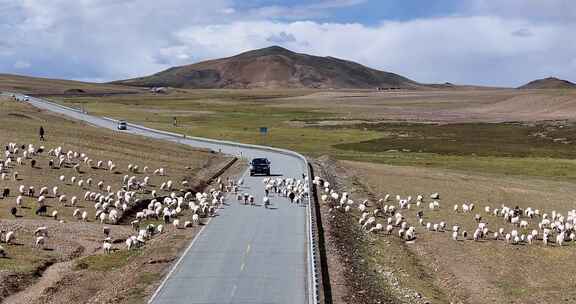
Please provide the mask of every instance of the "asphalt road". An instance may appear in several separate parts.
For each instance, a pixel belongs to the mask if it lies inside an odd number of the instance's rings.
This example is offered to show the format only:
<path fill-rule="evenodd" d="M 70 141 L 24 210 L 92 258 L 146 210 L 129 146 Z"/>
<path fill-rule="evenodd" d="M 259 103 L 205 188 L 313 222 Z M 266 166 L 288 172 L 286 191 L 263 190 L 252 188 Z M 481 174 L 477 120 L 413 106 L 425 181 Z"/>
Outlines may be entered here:
<path fill-rule="evenodd" d="M 160 304 L 177 303 L 287 303 L 294 304 L 311 302 L 311 268 L 308 253 L 309 243 L 308 206 L 291 204 L 287 199 L 273 196 L 271 200 L 273 205 L 271 209 L 266 209 L 262 206 L 247 206 L 240 204 L 233 196 L 228 199 L 228 206 L 218 211 L 218 215 L 210 221 L 196 238 L 158 290 L 150 303 Z M 240 147 L 233 144 L 216 143 L 193 139 L 177 138 L 128 125 L 128 130 L 122 132 L 181 143 L 200 148 L 206 148 L 224 153 L 248 158 L 266 157 L 272 162 L 272 175 L 299 178 L 308 171 L 305 162 L 295 156 L 254 147 Z M 29 103 L 38 108 L 61 114 L 100 127 L 116 130 L 116 123 L 106 119 L 81 113 L 35 98 L 30 98 Z M 264 189 L 261 177 L 252 177 L 246 176 L 241 191 L 250 193 L 256 197 L 256 202 L 261 205 Z"/>

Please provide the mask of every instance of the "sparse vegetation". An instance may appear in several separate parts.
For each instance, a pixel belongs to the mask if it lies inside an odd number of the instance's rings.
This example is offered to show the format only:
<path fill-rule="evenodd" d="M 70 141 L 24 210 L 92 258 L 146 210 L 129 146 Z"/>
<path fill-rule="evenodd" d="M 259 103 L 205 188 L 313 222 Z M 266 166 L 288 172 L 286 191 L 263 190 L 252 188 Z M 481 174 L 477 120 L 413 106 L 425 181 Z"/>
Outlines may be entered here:
<path fill-rule="evenodd" d="M 129 263 L 131 257 L 142 254 L 140 250 L 134 250 L 130 251 L 126 250 L 119 250 L 107 255 L 100 255 L 102 254 L 88 256 L 80 259 L 76 261 L 75 265 L 76 269 L 80 270 L 99 271 L 108 271 L 115 270 L 121 268 Z"/>
<path fill-rule="evenodd" d="M 532 104 L 535 97 L 543 102 L 549 99 L 572 100 L 574 94 L 567 92 L 540 92 L 500 90 L 495 91 L 409 92 L 381 94 L 365 91 L 340 91 L 326 92 L 307 90 L 180 90 L 167 95 L 130 95 L 99 98 L 93 97 L 58 97 L 59 102 L 74 106 L 83 104 L 90 113 L 126 119 L 152 127 L 199 136 L 288 148 L 313 156 L 330 155 L 340 159 L 355 160 L 398 165 L 433 167 L 468 171 L 565 179 L 576 179 L 576 164 L 572 159 L 576 154 L 573 122 L 564 120 L 533 122 L 539 115 L 534 113 L 528 122 L 501 123 L 502 118 L 496 107 L 525 102 Z M 257 130 L 263 126 L 269 127 L 269 135 L 261 136 Z M 540 115 L 543 120 L 551 117 L 549 111 Z M 178 125 L 172 126 L 173 117 L 177 117 Z M 433 117 L 443 123 L 431 123 Z M 474 111 L 485 113 L 480 118 Z M 411 122 L 416 116 L 418 123 Z M 394 120 L 404 117 L 402 122 Z M 557 118 L 565 117 L 558 113 Z"/>

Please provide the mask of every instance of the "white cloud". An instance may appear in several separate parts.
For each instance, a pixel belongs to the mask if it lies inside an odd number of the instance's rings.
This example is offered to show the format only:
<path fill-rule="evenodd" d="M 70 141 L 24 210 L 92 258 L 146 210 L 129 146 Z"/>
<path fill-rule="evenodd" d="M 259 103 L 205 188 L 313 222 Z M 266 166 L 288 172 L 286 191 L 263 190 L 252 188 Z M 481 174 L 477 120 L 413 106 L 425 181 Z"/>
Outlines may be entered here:
<path fill-rule="evenodd" d="M 13 66 L 16 69 L 26 69 L 32 66 L 31 65 L 29 62 L 23 61 L 16 61 Z"/>
<path fill-rule="evenodd" d="M 223 11 L 231 7 L 233 3 L 229 0 L 186 0 L 143 1 L 131 0 L 5 0 L 0 0 L 0 17 L 10 16 L 10 21 L 0 20 L 0 35 L 7 45 L 0 45 L 0 71 L 11 71 L 16 60 L 26 61 L 36 67 L 35 74 L 55 77 L 115 79 L 136 76 L 165 68 L 173 62 L 158 63 L 155 59 L 161 55 L 162 49 L 174 47 L 172 33 L 191 24 L 207 24 L 215 19 L 225 22 L 227 17 Z M 7 7 L 2 7 L 8 3 L 12 4 Z M 180 62 L 177 57 L 174 62 Z"/>
<path fill-rule="evenodd" d="M 565 43 L 572 29 L 554 24 L 533 23 L 522 20 L 510 20 L 498 17 L 451 17 L 399 22 L 386 22 L 378 26 L 370 27 L 359 24 L 339 24 L 308 22 L 238 22 L 224 25 L 196 26 L 180 31 L 177 36 L 181 45 L 186 45 L 205 56 L 209 53 L 216 57 L 229 55 L 256 48 L 268 46 L 271 40 L 280 37 L 291 37 L 279 43 L 297 51 L 326 56 L 333 56 L 357 61 L 366 65 L 402 74 L 421 82 L 440 82 L 473 83 L 495 85 L 516 85 L 534 78 L 555 75 L 576 79 L 576 72 L 565 64 L 572 60 L 576 45 Z"/>
<path fill-rule="evenodd" d="M 310 21 L 316 17 L 329 15 L 329 10 L 360 4 L 365 0 L 326 0 L 298 6 L 269 6 L 243 11 L 236 6 L 239 0 L 167 0 L 161 1 L 141 0 L 0 0 L 0 72 L 17 72 L 24 68 L 37 75 L 66 78 L 112 80 L 154 73 L 173 65 L 178 65 L 235 54 L 242 51 L 279 44 L 297 51 L 354 60 L 373 67 L 402 74 L 422 82 L 449 82 L 500 85 L 516 85 L 532 79 L 551 75 L 576 80 L 575 59 L 576 45 L 571 38 L 576 27 L 576 5 L 569 5 L 574 0 L 471 0 L 462 5 L 460 17 L 439 17 L 401 22 L 383 22 L 376 26 Z M 271 21 L 287 13 L 293 13 L 296 19 L 291 21 Z"/>

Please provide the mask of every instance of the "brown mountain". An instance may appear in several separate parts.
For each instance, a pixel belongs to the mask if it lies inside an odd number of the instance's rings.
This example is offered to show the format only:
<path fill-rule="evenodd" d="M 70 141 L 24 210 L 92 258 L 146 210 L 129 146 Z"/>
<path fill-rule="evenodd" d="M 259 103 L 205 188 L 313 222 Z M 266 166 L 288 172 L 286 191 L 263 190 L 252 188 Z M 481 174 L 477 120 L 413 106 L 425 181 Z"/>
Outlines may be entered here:
<path fill-rule="evenodd" d="M 191 88 L 340 88 L 411 88 L 420 87 L 418 83 L 396 74 L 375 70 L 353 62 L 331 57 L 319 57 L 298 53 L 276 46 L 246 52 L 232 57 L 207 61 L 189 65 L 171 68 L 150 76 L 113 82 L 113 83 L 133 86 Z"/>
<path fill-rule="evenodd" d="M 560 79 L 553 77 L 548 78 L 540 79 L 532 81 L 518 88 L 519 89 L 576 89 L 576 84 L 566 80 Z"/>

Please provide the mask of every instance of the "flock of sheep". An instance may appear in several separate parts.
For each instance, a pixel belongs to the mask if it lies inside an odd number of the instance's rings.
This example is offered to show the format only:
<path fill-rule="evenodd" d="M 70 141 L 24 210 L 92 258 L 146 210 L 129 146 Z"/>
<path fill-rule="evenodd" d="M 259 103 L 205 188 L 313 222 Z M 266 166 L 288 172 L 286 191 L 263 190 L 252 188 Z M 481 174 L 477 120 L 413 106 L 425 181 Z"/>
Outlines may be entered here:
<path fill-rule="evenodd" d="M 468 239 L 476 241 L 487 240 L 496 241 L 500 240 L 513 245 L 524 244 L 531 245 L 540 241 L 545 247 L 555 243 L 559 248 L 569 241 L 576 241 L 576 210 L 568 211 L 565 215 L 554 210 L 548 213 L 541 210 L 529 207 L 524 209 L 503 205 L 497 207 L 485 206 L 479 213 L 473 203 L 466 202 L 452 206 L 452 211 L 456 214 L 468 214 L 476 223 L 476 228 L 470 232 L 463 229 L 460 225 L 455 223 L 449 224 L 448 220 L 436 222 L 427 221 L 425 213 L 438 211 L 441 207 L 439 193 L 432 193 L 426 203 L 423 194 L 417 194 L 415 199 L 411 196 L 405 197 L 388 195 L 371 204 L 367 199 L 359 203 L 351 199 L 349 193 L 335 191 L 328 182 L 317 176 L 312 183 L 321 190 L 321 201 L 329 206 L 329 212 L 338 212 L 350 213 L 355 207 L 361 215 L 358 222 L 362 229 L 371 233 L 384 233 L 390 235 L 395 233 L 401 238 L 407 241 L 414 241 L 417 237 L 417 229 L 423 232 L 450 232 L 451 239 L 455 241 Z M 492 222 L 501 222 L 506 223 L 499 227 L 489 226 L 488 219 Z M 411 210 L 415 213 L 415 218 L 408 219 L 403 213 L 407 214 Z M 409 224 L 409 220 L 414 220 L 413 224 Z"/>
<path fill-rule="evenodd" d="M 185 190 L 189 182 L 183 179 L 178 186 L 168 178 L 165 168 L 152 169 L 147 166 L 141 167 L 135 164 L 129 164 L 127 168 L 129 175 L 121 176 L 117 166 L 112 160 L 96 160 L 79 151 L 65 151 L 61 146 L 48 150 L 44 146 L 36 147 L 32 144 L 9 143 L 5 148 L 0 163 L 0 184 L 11 179 L 11 184 L 21 184 L 14 189 L 1 187 L 0 197 L 3 201 L 2 206 L 8 206 L 13 217 L 19 217 L 24 203 L 35 203 L 35 216 L 52 218 L 64 224 L 66 220 L 58 214 L 67 208 L 71 208 L 72 218 L 78 221 L 97 221 L 103 225 L 104 240 L 102 246 L 104 252 L 108 253 L 114 250 L 110 227 L 106 226 L 118 224 L 126 214 L 130 215 L 148 201 L 146 208 L 136 213 L 136 219 L 131 223 L 136 233 L 126 239 L 126 248 L 131 249 L 140 247 L 154 235 L 163 232 L 167 223 L 176 228 L 191 227 L 200 223 L 200 218 L 213 215 L 217 207 L 224 202 L 223 183 L 218 179 L 219 190 L 213 189 L 207 193 L 193 193 Z M 47 167 L 51 170 L 58 170 L 59 177 L 49 184 L 43 185 L 25 184 L 25 178 L 19 173 L 25 165 L 34 168 Z M 34 233 L 34 246 L 42 249 L 49 237 L 47 226 L 37 227 Z M 13 244 L 17 236 L 17 231 L 4 231 L 0 226 L 0 241 L 8 245 Z M 96 172 L 110 175 L 110 180 L 118 181 L 119 186 L 113 186 L 95 178 Z M 76 188 L 75 193 L 84 193 L 83 197 L 65 193 L 62 188 Z M 158 177 L 160 187 L 152 185 L 148 173 Z M 191 209 L 190 220 L 184 220 L 183 209 Z M 8 256 L 8 250 L 0 245 L 0 257 Z M 79 207 L 80 203 L 93 205 L 85 208 Z M 163 221 L 163 224 L 153 224 L 152 220 Z"/>

